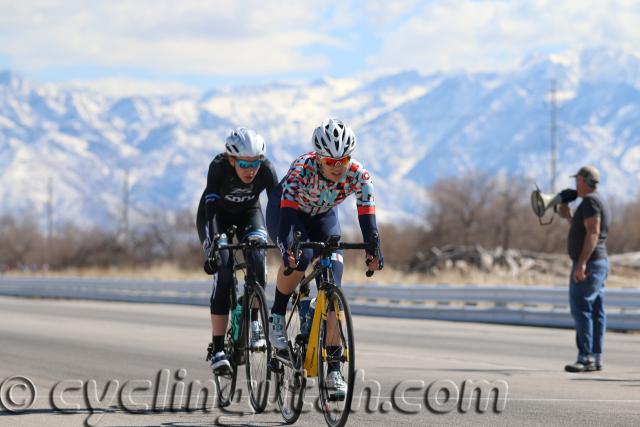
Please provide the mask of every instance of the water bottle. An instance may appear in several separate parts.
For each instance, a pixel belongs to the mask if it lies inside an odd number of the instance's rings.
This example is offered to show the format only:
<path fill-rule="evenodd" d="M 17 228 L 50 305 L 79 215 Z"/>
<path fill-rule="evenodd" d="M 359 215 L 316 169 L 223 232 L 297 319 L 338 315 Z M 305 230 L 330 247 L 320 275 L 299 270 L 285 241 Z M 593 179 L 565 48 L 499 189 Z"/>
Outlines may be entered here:
<path fill-rule="evenodd" d="M 242 313 L 242 304 L 239 300 L 237 304 L 232 311 L 231 320 L 232 325 L 232 329 L 233 341 L 236 342 L 238 341 L 240 330 L 240 320 Z"/>
<path fill-rule="evenodd" d="M 312 324 L 312 322 L 314 315 L 316 304 L 316 299 L 315 297 L 311 300 L 309 310 L 307 314 L 308 324 L 308 331 L 310 331 Z"/>
<path fill-rule="evenodd" d="M 308 295 L 300 300 L 298 308 L 299 308 L 300 327 L 300 331 L 302 335 L 306 338 L 309 332 L 309 328 L 307 324 L 307 318 L 310 307 L 311 300 Z"/>
<path fill-rule="evenodd" d="M 308 305 L 305 316 L 303 320 L 301 318 L 301 332 L 307 339 L 312 326 L 313 315 L 314 316 L 316 302 L 316 298 L 313 298 L 307 303 Z"/>

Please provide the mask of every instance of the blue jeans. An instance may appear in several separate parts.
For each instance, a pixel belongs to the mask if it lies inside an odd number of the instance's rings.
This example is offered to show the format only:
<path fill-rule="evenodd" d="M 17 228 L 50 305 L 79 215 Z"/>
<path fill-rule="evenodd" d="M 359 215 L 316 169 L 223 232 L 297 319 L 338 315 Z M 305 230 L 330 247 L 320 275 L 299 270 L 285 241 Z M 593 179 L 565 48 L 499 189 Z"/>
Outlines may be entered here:
<path fill-rule="evenodd" d="M 586 266 L 587 278 L 581 282 L 576 282 L 573 274 L 576 266 L 574 262 L 571 272 L 569 291 L 571 313 L 574 320 L 576 331 L 576 344 L 578 348 L 578 360 L 582 362 L 593 358 L 600 360 L 603 348 L 603 343 L 606 326 L 606 314 L 604 306 L 604 294 L 605 282 L 608 276 L 608 259 L 604 258 L 588 262 Z"/>

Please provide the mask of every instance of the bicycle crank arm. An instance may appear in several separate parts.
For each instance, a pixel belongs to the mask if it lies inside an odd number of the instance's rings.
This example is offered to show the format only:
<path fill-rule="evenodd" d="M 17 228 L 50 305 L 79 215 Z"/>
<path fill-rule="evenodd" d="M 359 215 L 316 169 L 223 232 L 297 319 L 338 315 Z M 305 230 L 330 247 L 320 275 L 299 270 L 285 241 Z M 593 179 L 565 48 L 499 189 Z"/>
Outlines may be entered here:
<path fill-rule="evenodd" d="M 286 365 L 292 369 L 296 369 L 295 368 L 292 362 L 288 356 L 289 355 L 285 356 L 276 352 L 274 356 L 273 357 L 282 363 Z"/>

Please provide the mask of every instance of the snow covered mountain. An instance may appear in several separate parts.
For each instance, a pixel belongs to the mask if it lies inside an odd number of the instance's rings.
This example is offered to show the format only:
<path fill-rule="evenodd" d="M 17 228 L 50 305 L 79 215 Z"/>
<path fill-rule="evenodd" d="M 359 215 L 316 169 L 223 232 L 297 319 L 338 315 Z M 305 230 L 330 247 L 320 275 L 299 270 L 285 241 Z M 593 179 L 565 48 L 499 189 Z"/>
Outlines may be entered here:
<path fill-rule="evenodd" d="M 561 55 L 528 57 L 518 68 L 505 73 L 442 73 L 424 76 L 412 71 L 375 78 L 320 79 L 309 83 L 279 83 L 254 87 L 217 88 L 199 95 L 112 98 L 88 90 L 52 84 L 36 85 L 10 71 L 0 73 L 0 214 L 32 212 L 43 217 L 48 197 L 47 182 L 52 179 L 55 222 L 70 221 L 81 225 L 115 225 L 121 213 L 124 176 L 128 170 L 132 222 L 150 220 L 166 209 L 195 208 L 203 187 L 210 158 L 222 150 L 225 134 L 236 125 L 252 126 L 266 137 L 269 154 L 281 175 L 296 155 L 310 150 L 310 134 L 325 117 L 339 117 L 353 126 L 359 142 L 355 157 L 373 171 L 381 222 L 420 218 L 428 200 L 424 188 L 438 179 L 474 169 L 532 177 L 546 190 L 549 181 L 550 83 L 554 78 L 557 89 L 558 156 L 558 187 L 572 185 L 569 175 L 588 162 L 599 166 L 603 173 L 603 192 L 625 199 L 636 196 L 640 182 L 640 56 L 633 52 L 602 49 L 591 49 Z"/>

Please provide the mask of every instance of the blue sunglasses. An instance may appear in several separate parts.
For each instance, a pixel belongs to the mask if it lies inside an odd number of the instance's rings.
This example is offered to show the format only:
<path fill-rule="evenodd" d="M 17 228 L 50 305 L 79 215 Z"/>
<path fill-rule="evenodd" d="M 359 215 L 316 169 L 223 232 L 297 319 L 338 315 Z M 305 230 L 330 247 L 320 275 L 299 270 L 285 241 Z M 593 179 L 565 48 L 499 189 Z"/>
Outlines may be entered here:
<path fill-rule="evenodd" d="M 254 161 L 250 161 L 238 159 L 236 159 L 236 161 L 239 167 L 243 169 L 253 169 L 258 168 L 261 164 L 261 159 L 258 159 Z"/>

